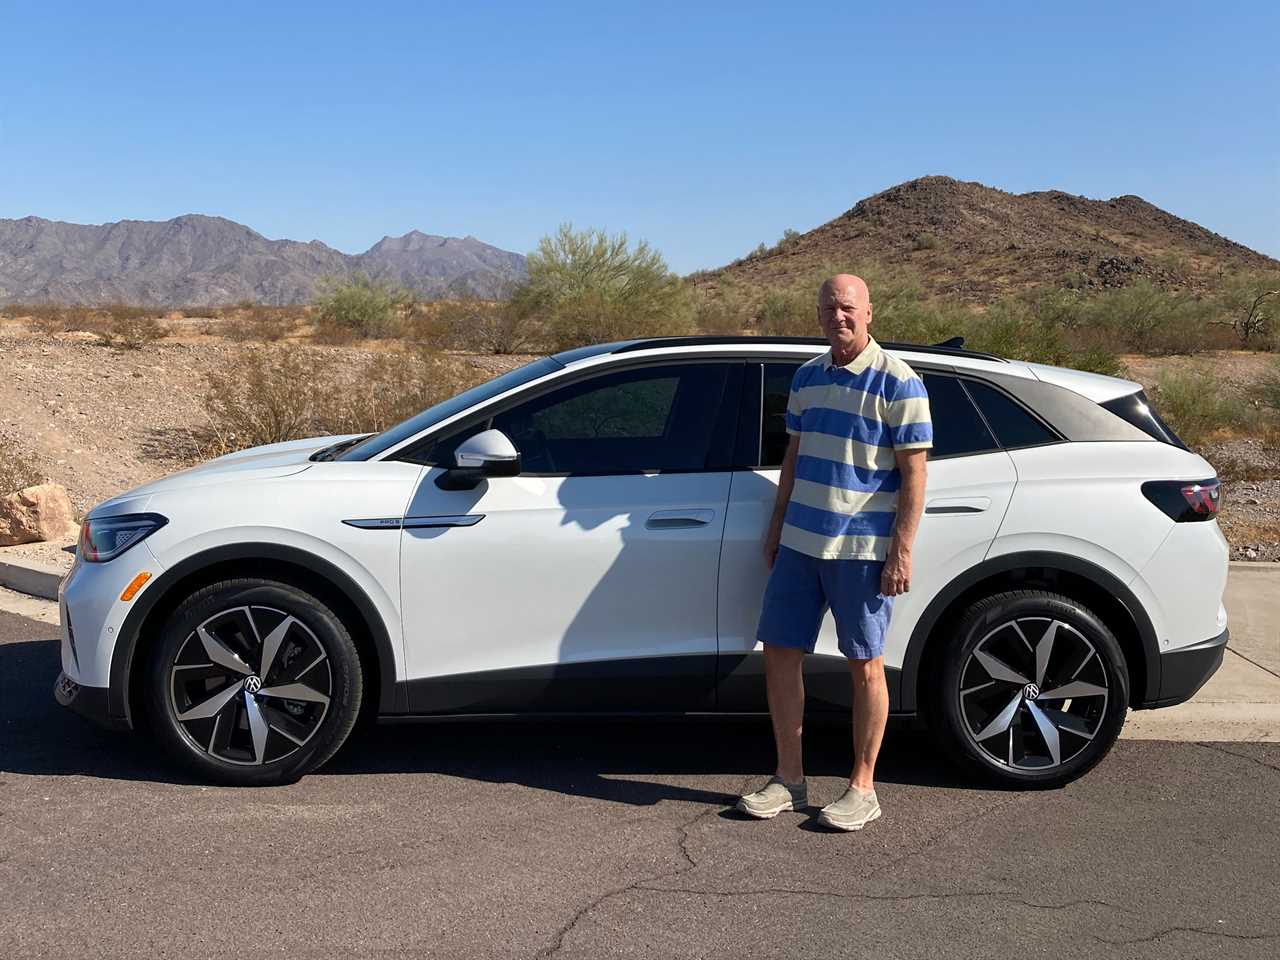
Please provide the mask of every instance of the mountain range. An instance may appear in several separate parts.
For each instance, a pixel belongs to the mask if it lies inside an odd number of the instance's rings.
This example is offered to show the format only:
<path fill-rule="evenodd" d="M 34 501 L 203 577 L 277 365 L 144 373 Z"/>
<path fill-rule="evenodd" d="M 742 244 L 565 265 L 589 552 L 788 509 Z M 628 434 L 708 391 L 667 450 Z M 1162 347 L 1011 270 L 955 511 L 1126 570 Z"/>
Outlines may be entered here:
<path fill-rule="evenodd" d="M 929 176 L 905 182 L 864 199 L 838 217 L 806 233 L 792 233 L 772 247 L 764 247 L 720 269 L 702 272 L 693 278 L 700 287 L 713 288 L 722 281 L 763 288 L 807 276 L 820 267 L 855 271 L 874 264 L 911 273 L 933 294 L 975 303 L 989 303 L 1004 295 L 1035 287 L 1052 286 L 1092 289 L 1124 286 L 1143 279 L 1162 287 L 1199 292 L 1212 289 L 1227 275 L 1247 271 L 1280 271 L 1280 262 L 1170 213 L 1137 196 L 1127 195 L 1101 201 L 1054 190 L 1013 194 L 975 182 L 964 182 L 942 176 Z"/>
<path fill-rule="evenodd" d="M 99 225 L 82 225 L 38 218 L 0 219 L 0 302 L 95 304 L 114 302 L 157 305 L 222 305 L 247 299 L 276 305 L 309 301 L 319 282 L 361 273 L 402 286 L 428 299 L 459 296 L 498 297 L 525 274 L 525 258 L 474 239 L 436 236 L 414 231 L 399 237 L 386 237 L 363 253 L 349 256 L 318 241 L 270 240 L 243 225 L 220 217 L 187 215 L 164 221 L 125 220 Z"/>

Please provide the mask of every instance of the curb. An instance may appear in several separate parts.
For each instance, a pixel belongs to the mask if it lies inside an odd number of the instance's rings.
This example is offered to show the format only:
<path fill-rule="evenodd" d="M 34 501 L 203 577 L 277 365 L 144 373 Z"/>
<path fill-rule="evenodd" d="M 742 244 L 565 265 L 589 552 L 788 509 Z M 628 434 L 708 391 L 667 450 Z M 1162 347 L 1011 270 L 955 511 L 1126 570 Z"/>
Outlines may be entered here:
<path fill-rule="evenodd" d="M 48 600 L 57 600 L 59 584 L 63 576 L 63 570 L 58 567 L 33 561 L 18 562 L 0 559 L 0 585 L 12 590 Z"/>
<path fill-rule="evenodd" d="M 1280 561 L 1247 561 L 1235 560 L 1229 562 L 1229 569 L 1240 572 L 1246 572 L 1256 574 L 1280 574 Z"/>

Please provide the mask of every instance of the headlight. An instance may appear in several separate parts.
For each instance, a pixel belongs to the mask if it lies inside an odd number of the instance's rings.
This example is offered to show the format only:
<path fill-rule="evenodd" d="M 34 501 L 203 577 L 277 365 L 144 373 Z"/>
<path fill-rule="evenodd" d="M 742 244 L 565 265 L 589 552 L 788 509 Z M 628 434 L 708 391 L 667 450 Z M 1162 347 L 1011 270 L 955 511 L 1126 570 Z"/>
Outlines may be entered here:
<path fill-rule="evenodd" d="M 86 519 L 82 524 L 78 553 L 80 558 L 87 562 L 105 562 L 115 558 L 168 523 L 167 518 L 155 513 L 141 513 Z"/>

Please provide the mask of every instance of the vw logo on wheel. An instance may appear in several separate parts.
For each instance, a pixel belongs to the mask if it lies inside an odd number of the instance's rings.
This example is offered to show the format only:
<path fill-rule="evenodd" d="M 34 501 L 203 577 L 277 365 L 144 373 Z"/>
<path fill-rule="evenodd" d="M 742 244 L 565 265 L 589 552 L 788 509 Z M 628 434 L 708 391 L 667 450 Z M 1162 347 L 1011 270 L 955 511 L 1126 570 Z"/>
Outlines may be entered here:
<path fill-rule="evenodd" d="M 262 686 L 262 679 L 255 675 L 247 678 L 244 687 L 247 692 L 252 694 L 258 692 Z"/>
<path fill-rule="evenodd" d="M 1040 688 L 1036 683 L 1032 682 L 1024 686 L 1023 695 L 1026 700 L 1033 701 L 1040 695 Z"/>

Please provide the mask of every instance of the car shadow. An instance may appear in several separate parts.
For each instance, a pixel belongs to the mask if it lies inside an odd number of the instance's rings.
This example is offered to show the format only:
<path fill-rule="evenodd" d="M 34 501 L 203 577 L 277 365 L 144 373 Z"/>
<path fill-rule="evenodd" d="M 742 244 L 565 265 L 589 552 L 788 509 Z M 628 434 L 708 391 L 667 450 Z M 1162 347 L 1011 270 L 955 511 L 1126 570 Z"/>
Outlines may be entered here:
<path fill-rule="evenodd" d="M 313 776 L 400 774 L 440 775 L 493 783 L 514 783 L 542 790 L 633 805 L 650 805 L 666 799 L 724 806 L 735 796 L 686 784 L 689 779 L 712 775 L 752 780 L 768 775 L 774 756 L 766 718 L 554 721 L 534 718 L 517 720 L 370 725 L 359 729 L 334 759 Z M 56 704 L 51 691 L 59 669 L 56 645 L 46 640 L 0 643 L 0 772 L 38 776 L 70 776 L 180 784 L 200 783 L 163 757 L 147 734 L 110 732 Z M 981 785 L 952 770 L 924 735 L 913 730 L 891 728 L 881 755 L 879 781 L 947 789 L 970 789 Z M 805 732 L 808 775 L 842 777 L 849 771 L 849 727 L 824 719 Z"/>

